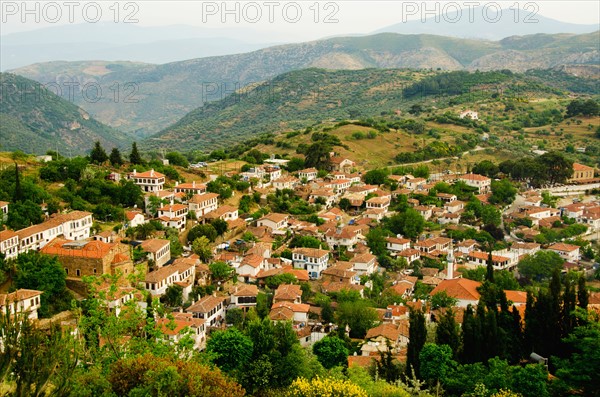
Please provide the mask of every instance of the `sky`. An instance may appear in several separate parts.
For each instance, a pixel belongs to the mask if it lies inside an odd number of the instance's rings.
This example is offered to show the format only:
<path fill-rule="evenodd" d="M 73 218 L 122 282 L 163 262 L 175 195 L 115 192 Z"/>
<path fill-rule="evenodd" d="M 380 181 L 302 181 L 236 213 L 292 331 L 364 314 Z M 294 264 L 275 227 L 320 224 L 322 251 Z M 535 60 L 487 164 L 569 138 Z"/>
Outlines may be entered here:
<path fill-rule="evenodd" d="M 600 24 L 600 1 L 497 1 L 371 1 L 361 0 L 333 1 L 299 0 L 295 2 L 285 1 L 205 1 L 195 0 L 99 1 L 91 2 L 67 1 L 18 1 L 0 0 L 0 35 L 72 23 L 91 23 L 96 20 L 120 23 L 135 23 L 141 26 L 187 25 L 235 31 L 234 35 L 244 35 L 239 28 L 273 32 L 273 41 L 316 39 L 333 35 L 370 33 L 380 28 L 407 20 L 412 20 L 443 13 L 458 7 L 466 9 L 474 4 L 485 5 L 493 14 L 498 6 L 522 21 L 529 16 L 534 18 L 536 14 L 566 22 L 585 24 Z M 517 15 L 509 7 L 527 10 Z M 469 18 L 468 12 L 464 10 L 462 18 Z M 478 13 L 474 18 L 483 18 Z"/>

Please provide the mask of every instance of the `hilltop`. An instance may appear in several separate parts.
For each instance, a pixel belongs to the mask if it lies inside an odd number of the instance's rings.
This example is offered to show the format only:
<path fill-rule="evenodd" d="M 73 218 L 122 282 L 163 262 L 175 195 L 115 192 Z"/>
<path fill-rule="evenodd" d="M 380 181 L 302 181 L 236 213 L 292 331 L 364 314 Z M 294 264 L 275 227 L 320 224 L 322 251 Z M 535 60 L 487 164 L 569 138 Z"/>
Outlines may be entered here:
<path fill-rule="evenodd" d="M 511 37 L 498 41 L 463 39 L 427 34 L 406 34 L 386 33 L 357 37 L 340 37 L 295 44 L 281 45 L 241 54 L 200 58 L 158 65 L 142 63 L 124 63 L 97 61 L 81 62 L 53 62 L 37 64 L 13 70 L 17 74 L 44 83 L 55 82 L 62 85 L 65 79 L 83 84 L 91 81 L 99 84 L 104 93 L 113 93 L 117 83 L 122 97 L 129 95 L 130 100 L 86 102 L 82 95 L 74 95 L 75 103 L 108 125 L 145 136 L 159 132 L 205 102 L 218 100 L 243 87 L 258 84 L 286 72 L 313 67 L 342 70 L 355 70 L 369 68 L 399 68 L 455 70 L 491 70 L 508 69 L 518 72 L 534 69 L 564 68 L 575 65 L 598 66 L 598 32 L 586 34 L 541 34 Z M 67 95 L 69 90 L 63 89 L 63 95 Z"/>
<path fill-rule="evenodd" d="M 90 146 L 90 142 L 98 141 L 109 147 L 122 146 L 130 142 L 128 136 L 96 120 L 81 108 L 60 97 L 36 82 L 13 74 L 0 73 L 0 84 L 0 144 L 3 150 L 20 150 L 31 153 L 44 153 L 49 150 L 58 150 L 64 153 L 68 151 L 74 154 L 81 154 Z"/>

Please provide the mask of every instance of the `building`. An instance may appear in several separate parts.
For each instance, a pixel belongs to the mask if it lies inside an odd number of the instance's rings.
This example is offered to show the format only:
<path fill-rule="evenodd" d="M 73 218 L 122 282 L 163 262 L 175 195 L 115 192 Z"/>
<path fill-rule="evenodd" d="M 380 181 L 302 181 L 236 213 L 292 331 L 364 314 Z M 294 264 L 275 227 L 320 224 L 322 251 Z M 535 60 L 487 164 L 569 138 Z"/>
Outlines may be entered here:
<path fill-rule="evenodd" d="M 181 204 L 175 204 L 171 203 L 162 207 L 158 209 L 158 218 L 162 224 L 166 227 L 171 227 L 177 229 L 181 231 L 185 229 L 188 211 L 188 206 Z"/>
<path fill-rule="evenodd" d="M 128 174 L 128 179 L 133 180 L 136 185 L 140 186 L 141 190 L 145 192 L 155 192 L 163 190 L 163 188 L 165 181 L 165 175 L 161 173 L 157 172 L 152 169 L 150 171 L 142 172 L 137 172 L 134 168 L 134 171 Z"/>
<path fill-rule="evenodd" d="M 250 254 L 243 257 L 239 265 L 236 269 L 236 272 L 245 282 L 254 281 L 259 272 L 266 269 L 266 259 L 262 256 L 254 254 Z"/>
<path fill-rule="evenodd" d="M 207 295 L 186 309 L 186 313 L 192 313 L 193 317 L 196 318 L 204 319 L 207 326 L 216 326 L 224 320 L 225 314 L 224 298 L 211 295 Z"/>
<path fill-rule="evenodd" d="M 40 309 L 41 305 L 40 297 L 43 292 L 41 291 L 25 289 L 20 289 L 8 294 L 0 293 L 0 311 L 1 315 L 6 315 L 7 311 L 9 315 L 17 314 L 25 316 L 30 319 L 38 319 L 38 310 Z"/>
<path fill-rule="evenodd" d="M 407 320 L 399 320 L 397 324 L 384 323 L 368 330 L 365 338 L 367 341 L 361 348 L 361 352 L 362 356 L 366 356 L 379 355 L 379 352 L 384 352 L 388 351 L 388 342 L 393 354 L 398 354 L 401 348 L 405 347 L 408 343 L 409 339 L 409 325 Z"/>
<path fill-rule="evenodd" d="M 242 284 L 234 287 L 231 293 L 230 304 L 233 306 L 240 308 L 245 309 L 256 306 L 258 293 L 258 289 L 256 285 L 246 284 Z"/>
<path fill-rule="evenodd" d="M 405 258 L 407 262 L 409 265 L 413 262 L 420 259 L 421 253 L 418 249 L 408 248 L 398 253 L 397 256 Z"/>
<path fill-rule="evenodd" d="M 373 197 L 366 201 L 366 208 L 369 209 L 381 209 L 387 211 L 389 207 L 390 203 L 390 198 L 388 197 Z"/>
<path fill-rule="evenodd" d="M 369 275 L 375 272 L 377 265 L 376 256 L 367 252 L 358 255 L 351 259 L 350 262 L 353 263 L 353 269 L 359 276 L 364 275 Z"/>
<path fill-rule="evenodd" d="M 291 321 L 297 323 L 308 323 L 308 314 L 310 309 L 310 305 L 306 304 L 296 303 L 292 303 L 284 301 L 280 301 L 273 304 L 271 310 L 269 314 L 269 318 L 273 321 Z"/>
<path fill-rule="evenodd" d="M 6 220 L 8 216 L 9 204 L 9 202 L 0 201 L 0 220 Z"/>
<path fill-rule="evenodd" d="M 325 250 L 310 248 L 295 248 L 292 255 L 293 267 L 307 270 L 308 274 L 311 279 L 319 279 L 322 271 L 328 267 L 329 251 Z"/>
<path fill-rule="evenodd" d="M 298 171 L 298 177 L 302 180 L 311 181 L 317 178 L 318 170 L 315 168 L 309 168 Z"/>
<path fill-rule="evenodd" d="M 238 208 L 228 205 L 224 205 L 215 209 L 217 210 L 212 211 L 205 215 L 205 218 L 210 219 L 215 219 L 219 218 L 226 221 L 232 221 L 237 220 L 239 216 L 239 212 Z"/>
<path fill-rule="evenodd" d="M 188 208 L 189 212 L 194 212 L 197 218 L 203 218 L 206 214 L 215 210 L 218 208 L 218 199 L 219 195 L 215 193 L 205 193 L 203 194 L 197 194 L 192 197 L 188 202 Z"/>
<path fill-rule="evenodd" d="M 279 302 L 302 303 L 302 291 L 300 286 L 295 284 L 281 284 L 275 291 L 273 298 L 273 303 Z"/>
<path fill-rule="evenodd" d="M 137 211 L 126 211 L 125 214 L 126 221 L 126 225 L 124 225 L 128 228 L 133 228 L 143 224 L 147 222 L 144 216 L 141 212 Z"/>
<path fill-rule="evenodd" d="M 480 282 L 471 280 L 464 278 L 455 278 L 451 279 L 447 279 L 442 281 L 431 291 L 430 296 L 432 296 L 439 292 L 444 291 L 450 297 L 457 299 L 457 306 L 460 307 L 465 308 L 470 304 L 475 305 L 479 302 L 480 295 L 477 289 L 481 284 Z"/>
<path fill-rule="evenodd" d="M 465 174 L 459 177 L 458 180 L 464 182 L 466 185 L 477 188 L 479 194 L 486 193 L 491 189 L 491 179 L 487 177 L 478 174 L 468 173 L 470 174 Z"/>
<path fill-rule="evenodd" d="M 272 184 L 274 188 L 279 190 L 290 189 L 294 189 L 300 182 L 298 179 L 292 176 L 282 176 L 272 181 Z"/>
<path fill-rule="evenodd" d="M 178 284 L 183 288 L 183 299 L 187 300 L 195 279 L 195 263 L 188 261 L 186 261 L 185 258 L 171 265 L 162 267 L 146 274 L 144 282 L 146 290 L 153 296 L 162 296 L 171 285 Z"/>
<path fill-rule="evenodd" d="M 156 325 L 163 335 L 169 339 L 172 343 L 177 344 L 183 337 L 191 336 L 194 341 L 194 349 L 199 350 L 203 350 L 206 346 L 206 337 L 205 320 L 193 317 L 193 315 L 189 313 L 173 313 L 173 319 L 161 318 L 157 320 Z"/>
<path fill-rule="evenodd" d="M 124 275 L 132 274 L 133 270 L 133 264 L 129 252 L 129 246 L 117 243 L 106 243 L 98 240 L 88 241 L 72 241 L 61 238 L 57 238 L 40 250 L 42 254 L 58 257 L 59 262 L 63 265 L 68 279 L 75 280 L 81 280 L 82 277 L 87 276 L 113 275 L 120 272 Z"/>
<path fill-rule="evenodd" d="M 273 230 L 278 230 L 282 229 L 288 225 L 289 215 L 285 214 L 275 213 L 271 213 L 264 216 L 257 221 L 257 226 L 260 227 L 264 226 L 269 228 Z"/>
<path fill-rule="evenodd" d="M 548 250 L 555 252 L 560 255 L 560 257 L 569 262 L 576 262 L 580 260 L 580 247 L 575 245 L 563 243 L 556 243 L 548 247 Z"/>
<path fill-rule="evenodd" d="M 147 253 L 147 257 L 149 261 L 153 261 L 156 267 L 161 267 L 171 259 L 170 246 L 170 241 L 165 239 L 149 239 L 142 242 L 141 245 L 142 250 Z"/>
<path fill-rule="evenodd" d="M 196 181 L 192 181 L 191 183 L 181 183 L 177 182 L 175 183 L 174 192 L 177 193 L 181 193 L 193 195 L 200 195 L 206 193 L 207 189 L 206 185 L 202 183 L 196 183 Z"/>
<path fill-rule="evenodd" d="M 346 226 L 342 228 L 331 229 L 325 233 L 326 240 L 327 244 L 331 247 L 338 247 L 343 246 L 349 251 L 353 251 L 353 247 L 357 244 L 362 236 L 362 226 Z"/>
<path fill-rule="evenodd" d="M 492 260 L 493 266 L 495 270 L 500 270 L 509 269 L 517 265 L 517 261 L 509 256 L 498 255 L 492 254 Z M 487 266 L 489 258 L 489 253 L 485 252 L 477 251 L 471 251 L 467 256 L 470 263 L 480 266 Z"/>
<path fill-rule="evenodd" d="M 0 253 L 5 255 L 5 259 L 12 259 L 17 257 L 19 253 L 19 239 L 18 234 L 8 229 L 6 230 L 0 230 Z"/>
<path fill-rule="evenodd" d="M 32 250 L 38 250 L 42 248 L 51 241 L 57 237 L 63 237 L 69 240 L 82 240 L 91 237 L 90 231 L 93 221 L 91 213 L 82 211 L 75 211 L 65 214 L 59 214 L 51 218 L 40 224 L 31 226 L 16 232 L 19 238 L 19 252 L 22 253 Z"/>
<path fill-rule="evenodd" d="M 573 163 L 573 172 L 572 177 L 567 181 L 572 183 L 583 182 L 592 180 L 594 177 L 594 168 L 581 164 L 577 163 Z"/>

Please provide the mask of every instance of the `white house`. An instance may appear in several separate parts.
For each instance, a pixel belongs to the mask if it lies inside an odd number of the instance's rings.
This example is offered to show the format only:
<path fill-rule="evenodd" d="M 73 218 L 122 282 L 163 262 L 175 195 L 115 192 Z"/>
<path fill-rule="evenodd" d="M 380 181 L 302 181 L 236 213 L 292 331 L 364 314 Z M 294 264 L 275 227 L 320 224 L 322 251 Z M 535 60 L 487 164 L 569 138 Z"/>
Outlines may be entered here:
<path fill-rule="evenodd" d="M 268 227 L 273 230 L 279 230 L 285 227 L 288 223 L 289 215 L 285 214 L 277 213 L 271 213 L 264 216 L 257 221 L 257 226 L 260 227 L 264 226 Z"/>
<path fill-rule="evenodd" d="M 389 207 L 390 203 L 390 198 L 388 197 L 373 197 L 366 201 L 366 208 L 369 209 L 382 209 L 386 211 Z"/>
<path fill-rule="evenodd" d="M 269 314 L 269 318 L 274 321 L 291 321 L 297 323 L 304 323 L 308 322 L 308 313 L 311 305 L 306 304 L 296 303 L 292 303 L 284 301 L 274 303 Z"/>
<path fill-rule="evenodd" d="M 171 227 L 177 229 L 181 231 L 185 229 L 188 211 L 188 206 L 181 204 L 170 204 L 158 209 L 158 218 L 165 227 Z"/>
<path fill-rule="evenodd" d="M 298 179 L 292 176 L 283 176 L 281 177 L 276 179 L 272 181 L 272 184 L 275 189 L 283 190 L 284 189 L 294 189 L 300 182 Z"/>
<path fill-rule="evenodd" d="M 186 312 L 192 313 L 194 318 L 204 319 L 207 326 L 216 326 L 221 323 L 225 316 L 225 311 L 224 298 L 211 295 L 207 295 L 186 309 Z"/>
<path fill-rule="evenodd" d="M 185 261 L 180 261 L 179 263 L 162 267 L 147 274 L 145 278 L 145 288 L 154 296 L 161 296 L 166 292 L 167 288 L 178 282 L 185 290 L 182 298 L 186 299 L 191 289 L 195 275 L 195 265 Z"/>
<path fill-rule="evenodd" d="M 267 263 L 266 259 L 262 256 L 254 254 L 250 254 L 243 257 L 239 265 L 236 269 L 236 273 L 247 282 L 255 280 L 257 275 L 261 270 L 265 270 Z"/>
<path fill-rule="evenodd" d="M 467 185 L 478 189 L 479 194 L 485 193 L 489 191 L 491 187 L 491 179 L 485 176 L 477 174 L 470 173 L 460 176 L 458 180 L 463 181 Z"/>
<path fill-rule="evenodd" d="M 556 243 L 547 248 L 549 250 L 555 252 L 560 255 L 560 257 L 569 262 L 576 262 L 580 260 L 580 247 L 575 245 L 563 243 Z"/>
<path fill-rule="evenodd" d="M 206 219 L 215 219 L 219 218 L 226 221 L 233 221 L 239 218 L 239 212 L 238 208 L 228 205 L 224 205 L 219 207 L 215 210 L 205 215 Z"/>
<path fill-rule="evenodd" d="M 349 251 L 352 251 L 354 246 L 359 242 L 359 237 L 362 237 L 362 227 L 358 226 L 344 226 L 346 227 L 332 229 L 326 232 L 326 243 L 331 247 L 345 246 Z"/>
<path fill-rule="evenodd" d="M 146 252 L 149 260 L 153 261 L 157 267 L 161 267 L 171 259 L 170 246 L 170 241 L 165 239 L 149 239 L 142 242 L 141 245 L 142 249 Z"/>
<path fill-rule="evenodd" d="M 142 172 L 137 172 L 134 168 L 134 171 L 128 174 L 128 179 L 133 180 L 136 185 L 140 186 L 141 190 L 145 192 L 154 192 L 163 190 L 163 188 L 165 181 L 165 175 L 161 173 L 157 172 L 152 169 L 150 171 Z"/>
<path fill-rule="evenodd" d="M 10 230 L 0 230 L 0 253 L 4 254 L 6 259 L 10 259 L 18 257 L 19 252 L 19 239 L 18 235 L 14 232 Z"/>
<path fill-rule="evenodd" d="M 217 209 L 218 207 L 218 199 L 219 195 L 215 193 L 205 193 L 203 194 L 197 194 L 192 197 L 188 202 L 188 208 L 189 212 L 195 212 L 196 217 L 200 218 L 208 213 Z"/>
<path fill-rule="evenodd" d="M 446 279 L 442 281 L 430 292 L 430 296 L 432 296 L 439 292 L 446 292 L 447 295 L 453 298 L 457 299 L 457 307 L 466 308 L 469 304 L 473 305 L 477 305 L 480 295 L 477 289 L 481 284 L 480 282 L 471 280 L 464 278 L 454 278 L 452 279 Z"/>
<path fill-rule="evenodd" d="M 410 264 L 415 261 L 420 259 L 421 251 L 412 248 L 408 248 L 404 250 L 400 252 L 399 252 L 397 256 L 405 258 L 408 264 Z"/>
<path fill-rule="evenodd" d="M 203 350 L 206 345 L 206 337 L 205 320 L 193 317 L 192 313 L 177 313 L 173 313 L 173 319 L 163 318 L 158 319 L 156 325 L 163 335 L 169 339 L 172 343 L 176 344 L 183 338 L 190 335 L 194 341 L 194 349 L 199 350 Z"/>
<path fill-rule="evenodd" d="M 242 284 L 234 287 L 231 293 L 230 304 L 236 307 L 240 308 L 245 309 L 256 306 L 258 293 L 258 289 L 256 285 L 248 284 Z"/>
<path fill-rule="evenodd" d="M 0 201 L 0 220 L 6 220 L 8 216 L 9 204 L 9 202 Z"/>
<path fill-rule="evenodd" d="M 197 195 L 201 194 L 206 193 L 207 189 L 206 184 L 201 183 L 197 183 L 195 180 L 190 183 L 181 183 L 177 182 L 175 183 L 174 192 L 177 193 L 181 193 Z"/>
<path fill-rule="evenodd" d="M 318 170 L 315 168 L 309 168 L 298 171 L 298 177 L 302 180 L 311 181 L 317 178 Z"/>
<path fill-rule="evenodd" d="M 19 238 L 19 252 L 22 253 L 32 250 L 38 250 L 42 248 L 52 240 L 58 236 L 62 236 L 70 240 L 82 240 L 91 237 L 90 231 L 93 221 L 91 213 L 82 211 L 75 211 L 65 214 L 58 214 L 51 218 L 40 224 L 31 226 L 16 232 Z"/>
<path fill-rule="evenodd" d="M 126 222 L 126 227 L 134 228 L 142 224 L 146 223 L 146 220 L 144 216 L 141 212 L 137 211 L 127 211 L 125 212 Z"/>
<path fill-rule="evenodd" d="M 394 253 L 398 253 L 405 250 L 410 248 L 410 240 L 408 239 L 403 238 L 399 237 L 390 237 L 386 238 L 386 248 L 387 250 L 392 252 L 392 254 Z"/>
<path fill-rule="evenodd" d="M 20 314 L 26 316 L 30 319 L 38 319 L 38 311 L 41 306 L 40 297 L 43 291 L 24 289 L 20 289 L 11 293 L 5 294 L 0 294 L 0 312 L 3 316 L 8 312 L 9 315 Z"/>
<path fill-rule="evenodd" d="M 329 251 L 325 250 L 310 248 L 294 248 L 292 256 L 292 260 L 295 268 L 307 270 L 308 274 L 311 279 L 319 279 L 322 271 L 327 268 L 329 257 Z"/>
<path fill-rule="evenodd" d="M 377 265 L 376 256 L 369 253 L 365 253 L 358 255 L 351 259 L 350 262 L 353 263 L 353 270 L 359 275 L 369 275 L 376 271 Z"/>

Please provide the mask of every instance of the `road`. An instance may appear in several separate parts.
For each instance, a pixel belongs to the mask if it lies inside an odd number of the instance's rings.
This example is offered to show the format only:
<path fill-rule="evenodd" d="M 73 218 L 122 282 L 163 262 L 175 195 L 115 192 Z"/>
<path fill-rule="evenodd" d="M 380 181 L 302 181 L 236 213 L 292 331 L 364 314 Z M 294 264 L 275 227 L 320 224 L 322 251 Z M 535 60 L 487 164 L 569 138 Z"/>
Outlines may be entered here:
<path fill-rule="evenodd" d="M 430 163 L 436 160 L 438 161 L 442 161 L 446 159 L 451 159 L 456 160 L 460 158 L 457 156 L 451 156 L 449 157 L 445 157 L 427 160 L 411 163 L 406 163 L 398 164 L 387 166 L 387 168 L 393 168 L 401 166 L 410 166 Z M 487 148 L 478 146 L 473 149 L 464 152 L 460 155 L 465 155 L 469 153 L 470 152 L 475 152 L 480 151 L 485 149 Z"/>

